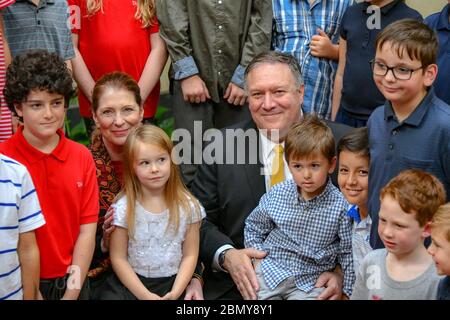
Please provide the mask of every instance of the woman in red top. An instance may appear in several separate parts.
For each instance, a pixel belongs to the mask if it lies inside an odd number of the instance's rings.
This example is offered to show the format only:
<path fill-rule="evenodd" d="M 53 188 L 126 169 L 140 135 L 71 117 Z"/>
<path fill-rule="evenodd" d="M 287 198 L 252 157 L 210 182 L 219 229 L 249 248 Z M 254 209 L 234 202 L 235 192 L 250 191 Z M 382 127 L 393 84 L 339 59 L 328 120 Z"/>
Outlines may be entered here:
<path fill-rule="evenodd" d="M 159 35 L 159 28 L 157 22 L 154 0 L 68 0 L 71 12 L 72 33 L 76 56 L 73 60 L 74 77 L 79 87 L 79 103 L 81 116 L 85 119 L 88 129 L 92 129 L 92 114 L 91 110 L 92 92 L 95 83 L 102 75 L 115 71 L 121 71 L 129 74 L 138 82 L 144 107 L 144 120 L 150 120 L 155 114 L 159 97 L 159 79 L 167 59 L 167 53 L 165 44 Z"/>

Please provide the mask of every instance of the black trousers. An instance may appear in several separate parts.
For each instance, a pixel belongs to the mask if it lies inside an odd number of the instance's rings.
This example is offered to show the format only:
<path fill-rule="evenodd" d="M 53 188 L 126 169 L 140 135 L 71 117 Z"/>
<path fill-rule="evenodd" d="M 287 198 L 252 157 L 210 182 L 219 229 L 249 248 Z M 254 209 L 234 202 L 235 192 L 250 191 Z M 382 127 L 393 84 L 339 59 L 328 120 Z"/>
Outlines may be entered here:
<path fill-rule="evenodd" d="M 62 277 L 49 279 L 40 279 L 40 291 L 45 301 L 46 300 L 60 300 L 63 296 L 66 290 L 67 286 L 67 281 L 70 275 L 67 275 Z M 81 289 L 80 294 L 78 300 L 89 300 L 89 282 L 85 280 Z"/>
<path fill-rule="evenodd" d="M 106 281 L 100 300 L 137 300 L 137 298 L 123 285 L 118 277 L 113 272 Z M 170 291 L 175 281 L 176 275 L 168 277 L 154 278 L 147 278 L 137 274 L 137 275 L 140 280 L 149 291 L 162 297 Z M 180 299 L 184 299 L 184 292 L 180 297 Z"/>

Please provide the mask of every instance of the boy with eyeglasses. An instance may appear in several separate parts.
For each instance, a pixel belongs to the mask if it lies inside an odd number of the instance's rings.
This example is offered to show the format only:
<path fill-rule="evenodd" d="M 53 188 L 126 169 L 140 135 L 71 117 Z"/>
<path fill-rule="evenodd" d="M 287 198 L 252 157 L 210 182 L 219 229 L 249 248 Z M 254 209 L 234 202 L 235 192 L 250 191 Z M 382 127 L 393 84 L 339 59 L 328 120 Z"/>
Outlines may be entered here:
<path fill-rule="evenodd" d="M 340 30 L 339 51 L 339 63 L 334 83 L 331 120 L 346 124 L 355 127 L 365 127 L 369 117 L 374 110 L 386 101 L 373 82 L 369 62 L 375 55 L 375 40 L 378 34 L 387 26 L 396 21 L 407 18 L 422 20 L 422 16 L 415 10 L 411 8 L 402 0 L 364 0 L 356 3 L 347 9 L 342 19 Z"/>
<path fill-rule="evenodd" d="M 375 249 L 384 247 L 377 233 L 378 223 L 378 213 L 380 206 L 379 193 L 389 180 L 404 170 L 414 168 L 433 173 L 445 186 L 448 201 L 450 194 L 450 106 L 437 97 L 432 86 L 438 71 L 436 60 L 438 45 L 437 37 L 433 30 L 424 24 L 413 19 L 404 19 L 391 24 L 379 34 L 376 40 L 376 55 L 372 63 L 374 83 L 386 99 L 385 105 L 376 109 L 368 120 L 368 127 L 371 162 L 370 167 L 368 208 L 373 222 L 371 232 L 371 246 Z"/>

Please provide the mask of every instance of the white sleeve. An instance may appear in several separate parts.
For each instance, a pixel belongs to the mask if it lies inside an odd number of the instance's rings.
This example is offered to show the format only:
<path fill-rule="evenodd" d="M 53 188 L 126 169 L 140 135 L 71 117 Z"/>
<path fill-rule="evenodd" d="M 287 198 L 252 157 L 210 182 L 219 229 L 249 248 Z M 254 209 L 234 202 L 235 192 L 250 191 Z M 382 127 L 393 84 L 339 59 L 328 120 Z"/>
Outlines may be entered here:
<path fill-rule="evenodd" d="M 110 206 L 114 209 L 113 218 L 113 225 L 128 229 L 127 221 L 126 208 L 127 205 L 126 198 L 125 196 L 121 198 L 116 202 Z"/>
<path fill-rule="evenodd" d="M 19 233 L 24 233 L 38 228 L 45 224 L 45 220 L 41 210 L 36 190 L 32 181 L 31 177 L 24 167 L 24 170 L 21 181 L 21 197 L 18 202 L 19 231 Z"/>
<path fill-rule="evenodd" d="M 198 222 L 205 218 L 206 217 L 206 213 L 204 207 L 199 204 L 200 213 L 195 207 L 193 202 L 191 202 L 190 205 L 191 209 L 191 213 L 190 217 L 189 224 L 193 224 Z"/>

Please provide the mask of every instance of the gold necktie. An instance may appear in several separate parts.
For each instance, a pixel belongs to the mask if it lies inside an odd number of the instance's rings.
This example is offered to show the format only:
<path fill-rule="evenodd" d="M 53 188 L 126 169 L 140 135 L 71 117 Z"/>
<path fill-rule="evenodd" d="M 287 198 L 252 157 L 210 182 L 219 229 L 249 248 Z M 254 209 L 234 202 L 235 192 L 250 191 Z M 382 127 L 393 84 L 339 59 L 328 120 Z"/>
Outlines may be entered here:
<path fill-rule="evenodd" d="M 281 145 L 276 145 L 273 149 L 274 153 L 275 153 L 272 164 L 272 169 L 271 173 L 270 186 L 271 187 L 276 184 L 285 180 L 284 170 L 283 153 L 283 146 Z"/>

